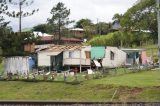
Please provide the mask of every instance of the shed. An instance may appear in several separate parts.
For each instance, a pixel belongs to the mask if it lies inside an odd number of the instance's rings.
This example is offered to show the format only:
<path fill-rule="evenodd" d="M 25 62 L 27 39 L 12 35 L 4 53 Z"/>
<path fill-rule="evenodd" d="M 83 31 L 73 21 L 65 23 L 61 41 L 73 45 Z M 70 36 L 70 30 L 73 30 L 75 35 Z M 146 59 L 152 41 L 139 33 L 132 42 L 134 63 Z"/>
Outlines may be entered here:
<path fill-rule="evenodd" d="M 124 49 L 125 48 L 121 49 L 122 51 L 126 52 L 126 65 L 141 64 L 146 64 L 147 57 L 146 54 L 146 49 L 134 49 L 126 48 Z"/>
<path fill-rule="evenodd" d="M 102 66 L 108 68 L 112 68 L 119 67 L 123 65 L 125 65 L 126 59 L 126 53 L 125 52 L 121 50 L 116 47 L 113 47 L 107 46 L 105 50 L 105 56 L 102 61 Z"/>
<path fill-rule="evenodd" d="M 9 73 L 21 75 L 28 75 L 29 71 L 29 57 L 27 56 L 21 57 L 23 56 L 15 56 L 13 57 L 9 57 L 5 58 L 5 69 L 6 73 Z"/>
<path fill-rule="evenodd" d="M 54 46 L 47 48 L 49 49 L 43 50 L 38 52 L 38 66 L 42 66 L 51 68 L 51 70 L 62 70 L 63 62 L 63 52 L 66 48 L 66 46 L 60 45 L 54 45 Z"/>

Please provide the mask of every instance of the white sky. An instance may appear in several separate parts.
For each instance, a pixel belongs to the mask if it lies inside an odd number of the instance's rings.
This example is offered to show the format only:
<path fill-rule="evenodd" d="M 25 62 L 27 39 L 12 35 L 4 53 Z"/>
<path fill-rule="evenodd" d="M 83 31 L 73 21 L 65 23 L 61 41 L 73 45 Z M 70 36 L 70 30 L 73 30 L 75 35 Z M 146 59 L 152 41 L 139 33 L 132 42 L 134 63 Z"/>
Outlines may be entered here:
<path fill-rule="evenodd" d="M 32 16 L 28 17 L 22 19 L 22 29 L 25 28 L 32 27 L 39 24 L 46 23 L 48 17 L 49 19 L 50 15 L 51 17 L 50 12 L 53 6 L 59 2 L 63 2 L 67 8 L 71 10 L 70 19 L 73 20 L 78 21 L 78 20 L 83 18 L 87 18 L 91 19 L 94 23 L 96 23 L 98 18 L 99 21 L 110 22 L 112 21 L 112 18 L 115 13 L 122 13 L 122 14 L 127 11 L 127 9 L 131 7 L 137 0 L 34 0 L 34 5 L 33 3 L 30 7 L 26 7 L 22 9 L 25 10 L 29 10 L 36 9 L 40 9 L 39 12 Z M 19 26 L 18 27 L 19 22 L 18 19 L 8 18 L 7 19 L 11 21 L 10 26 L 12 26 L 13 30 L 16 31 L 18 30 Z M 9 9 L 15 10 L 19 7 L 13 6 Z"/>

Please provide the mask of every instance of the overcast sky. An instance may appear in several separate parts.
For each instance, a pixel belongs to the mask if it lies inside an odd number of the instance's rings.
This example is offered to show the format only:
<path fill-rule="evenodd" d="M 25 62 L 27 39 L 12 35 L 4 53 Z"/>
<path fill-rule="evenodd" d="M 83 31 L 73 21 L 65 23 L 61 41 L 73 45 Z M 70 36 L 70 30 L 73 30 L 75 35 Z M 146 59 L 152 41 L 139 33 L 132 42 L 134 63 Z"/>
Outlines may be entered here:
<path fill-rule="evenodd" d="M 97 18 L 100 21 L 107 22 L 111 22 L 112 20 L 113 15 L 116 13 L 122 13 L 122 14 L 127 11 L 127 9 L 131 7 L 137 0 L 34 0 L 34 4 L 33 4 L 29 7 L 24 7 L 23 10 L 29 10 L 27 11 L 34 9 L 39 9 L 39 12 L 32 16 L 28 17 L 22 19 L 22 29 L 25 28 L 29 28 L 39 24 L 46 23 L 47 18 L 51 17 L 50 12 L 53 6 L 59 2 L 63 2 L 67 8 L 71 10 L 70 19 L 76 21 L 83 18 L 88 18 L 92 20 L 95 24 L 97 22 Z M 11 22 L 10 24 L 13 28 L 14 32 L 18 30 L 18 23 L 19 23 L 18 19 L 8 18 Z M 15 10 L 19 7 L 13 6 L 10 8 L 13 10 Z"/>

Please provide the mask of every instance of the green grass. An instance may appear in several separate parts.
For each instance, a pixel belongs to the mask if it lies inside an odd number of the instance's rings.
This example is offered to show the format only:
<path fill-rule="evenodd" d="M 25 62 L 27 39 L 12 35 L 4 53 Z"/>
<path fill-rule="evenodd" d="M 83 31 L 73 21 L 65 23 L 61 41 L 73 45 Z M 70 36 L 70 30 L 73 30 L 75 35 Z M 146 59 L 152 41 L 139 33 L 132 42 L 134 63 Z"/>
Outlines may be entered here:
<path fill-rule="evenodd" d="M 0 100 L 44 100 L 65 101 L 111 101 L 112 96 L 114 93 L 116 89 L 118 91 L 113 99 L 113 101 L 124 101 L 122 102 L 131 101 L 160 101 L 160 71 L 145 71 L 134 73 L 128 70 L 126 74 L 123 73 L 124 70 L 120 69 L 120 70 L 116 75 L 112 74 L 104 78 L 87 80 L 77 85 L 67 84 L 62 81 L 48 82 L 39 81 L 35 82 L 17 81 L 0 81 Z"/>
<path fill-rule="evenodd" d="M 97 80 L 93 80 L 87 82 L 89 83 L 94 84 L 106 84 L 120 86 L 138 87 L 145 87 L 156 86 L 160 86 L 160 71 L 141 71 L 143 72 L 131 73 L 125 74 L 116 76 L 108 77 L 101 79 Z"/>

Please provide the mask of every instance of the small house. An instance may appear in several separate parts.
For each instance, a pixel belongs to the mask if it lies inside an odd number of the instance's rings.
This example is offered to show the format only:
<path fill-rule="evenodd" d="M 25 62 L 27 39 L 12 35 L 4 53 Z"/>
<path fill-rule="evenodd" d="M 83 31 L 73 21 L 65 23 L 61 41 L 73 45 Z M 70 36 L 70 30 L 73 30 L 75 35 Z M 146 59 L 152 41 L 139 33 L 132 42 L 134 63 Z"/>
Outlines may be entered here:
<path fill-rule="evenodd" d="M 91 55 L 90 50 L 91 52 L 91 47 L 89 46 L 75 46 L 75 47 L 68 49 L 63 52 L 63 65 L 66 66 L 72 67 L 76 67 L 80 68 L 80 72 L 81 70 L 81 68 L 84 67 L 90 67 L 91 63 Z"/>
<path fill-rule="evenodd" d="M 99 67 L 112 68 L 121 66 L 125 64 L 126 58 L 126 53 L 116 47 L 112 47 L 108 46 L 106 47 L 92 47 L 91 52 L 91 57 L 96 66 Z"/>
<path fill-rule="evenodd" d="M 55 45 L 53 46 L 48 48 L 44 50 L 42 50 L 37 53 L 38 57 L 38 66 L 41 67 L 48 67 L 50 71 L 51 70 L 62 70 L 63 60 L 63 50 L 67 48 L 66 47 L 61 45 Z"/>
<path fill-rule="evenodd" d="M 73 67 L 80 68 L 81 71 L 81 66 L 84 67 L 82 66 L 89 67 L 90 65 L 90 47 L 78 45 L 55 45 L 51 47 L 49 47 L 49 48 L 38 52 L 38 66 L 44 67 L 48 67 L 52 70 L 57 70 L 59 71 L 64 70 L 64 67 L 71 67 L 69 68 Z"/>
<path fill-rule="evenodd" d="M 121 50 L 116 47 L 113 47 L 107 46 L 105 50 L 105 55 L 102 61 L 103 68 L 104 67 L 108 68 L 112 68 L 119 67 L 125 65 L 126 57 L 126 53 L 125 52 Z"/>
<path fill-rule="evenodd" d="M 84 37 L 84 33 L 85 33 L 84 29 L 80 28 L 72 28 L 71 30 L 70 28 L 70 33 L 76 37 L 80 38 Z"/>
<path fill-rule="evenodd" d="M 120 49 L 125 52 L 126 52 L 126 65 L 130 65 L 139 64 L 141 65 L 146 64 L 147 59 L 146 50 L 144 49 Z"/>

